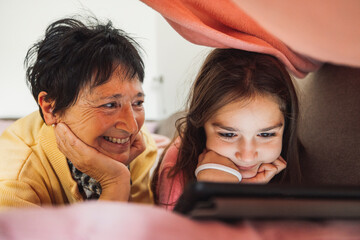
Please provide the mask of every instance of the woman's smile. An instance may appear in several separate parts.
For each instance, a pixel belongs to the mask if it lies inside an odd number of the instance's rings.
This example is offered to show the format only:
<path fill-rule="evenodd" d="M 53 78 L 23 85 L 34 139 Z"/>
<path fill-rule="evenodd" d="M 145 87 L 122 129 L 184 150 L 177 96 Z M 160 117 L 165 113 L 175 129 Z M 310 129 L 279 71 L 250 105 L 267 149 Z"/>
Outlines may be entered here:
<path fill-rule="evenodd" d="M 114 143 L 120 144 L 124 144 L 128 142 L 130 139 L 129 137 L 125 138 L 118 138 L 114 137 L 104 136 L 103 138 L 108 141 Z"/>
<path fill-rule="evenodd" d="M 100 136 L 100 141 L 99 146 L 102 150 L 99 151 L 104 152 L 105 152 L 111 155 L 112 154 L 120 154 L 129 151 L 131 144 L 131 137 L 120 138 L 105 136 L 101 137 Z"/>
<path fill-rule="evenodd" d="M 67 124 L 77 137 L 90 146 L 96 149 L 100 152 L 114 159 L 127 165 L 129 164 L 130 149 L 136 138 L 144 122 L 144 107 L 143 109 L 144 95 L 141 83 L 137 78 L 131 79 L 124 78 L 120 66 L 112 75 L 107 83 L 90 89 L 89 85 L 79 93 L 79 100 L 71 107 L 65 113 L 60 120 Z"/>

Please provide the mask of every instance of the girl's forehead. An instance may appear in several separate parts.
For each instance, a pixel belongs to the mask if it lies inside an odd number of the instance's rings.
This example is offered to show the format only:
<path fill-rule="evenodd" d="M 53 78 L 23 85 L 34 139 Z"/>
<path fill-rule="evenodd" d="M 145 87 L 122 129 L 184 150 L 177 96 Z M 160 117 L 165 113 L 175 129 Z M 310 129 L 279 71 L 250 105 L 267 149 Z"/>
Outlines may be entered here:
<path fill-rule="evenodd" d="M 270 95 L 256 95 L 256 96 L 249 98 L 231 102 L 223 106 L 215 112 L 215 114 L 210 119 L 215 120 L 229 121 L 243 119 L 252 119 L 257 120 L 262 119 L 263 121 L 267 120 L 271 121 L 280 119 L 278 118 L 283 118 L 283 114 L 281 111 L 279 101 L 274 97 Z"/>

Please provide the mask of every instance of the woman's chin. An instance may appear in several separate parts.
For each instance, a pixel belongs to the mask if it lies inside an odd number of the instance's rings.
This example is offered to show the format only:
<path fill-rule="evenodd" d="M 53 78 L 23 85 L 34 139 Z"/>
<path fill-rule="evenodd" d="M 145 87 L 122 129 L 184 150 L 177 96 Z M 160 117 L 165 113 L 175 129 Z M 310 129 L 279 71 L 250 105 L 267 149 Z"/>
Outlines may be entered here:
<path fill-rule="evenodd" d="M 130 153 L 129 150 L 121 152 L 111 152 L 107 151 L 104 149 L 98 149 L 101 153 L 109 157 L 118 162 L 120 162 L 126 165 L 127 165 L 132 161 L 129 161 L 129 157 Z"/>
<path fill-rule="evenodd" d="M 98 151 L 111 158 L 126 165 L 130 163 L 129 159 L 130 151 L 130 142 L 124 143 L 126 144 L 119 144 L 110 142 L 103 140 L 102 140 L 100 144 L 96 147 Z"/>
<path fill-rule="evenodd" d="M 116 154 L 110 155 L 110 157 L 117 161 L 122 163 L 126 165 L 127 165 L 132 161 L 129 161 L 129 152 L 125 152 L 121 154 Z"/>

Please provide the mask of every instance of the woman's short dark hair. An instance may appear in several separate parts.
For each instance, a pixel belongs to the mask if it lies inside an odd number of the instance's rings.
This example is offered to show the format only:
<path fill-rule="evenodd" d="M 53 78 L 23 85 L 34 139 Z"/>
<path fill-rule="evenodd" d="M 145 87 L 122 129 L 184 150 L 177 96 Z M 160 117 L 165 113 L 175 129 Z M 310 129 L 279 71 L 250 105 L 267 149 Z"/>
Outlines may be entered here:
<path fill-rule="evenodd" d="M 102 24 L 94 18 L 89 18 L 87 25 L 80 21 L 74 18 L 67 18 L 56 21 L 47 27 L 44 39 L 32 46 L 28 51 L 25 60 L 25 66 L 27 67 L 26 78 L 28 84 L 36 101 L 40 92 L 44 90 L 47 94 L 45 101 L 55 101 L 53 112 L 62 112 L 76 102 L 80 91 L 84 86 L 90 84 L 90 87 L 95 87 L 106 83 L 117 66 L 121 66 L 125 76 L 131 79 L 137 77 L 142 83 L 144 78 L 144 65 L 139 51 L 140 47 L 138 43 L 130 37 L 122 30 L 114 28 L 110 20 L 106 24 Z M 41 109 L 39 106 L 41 116 L 43 117 Z"/>

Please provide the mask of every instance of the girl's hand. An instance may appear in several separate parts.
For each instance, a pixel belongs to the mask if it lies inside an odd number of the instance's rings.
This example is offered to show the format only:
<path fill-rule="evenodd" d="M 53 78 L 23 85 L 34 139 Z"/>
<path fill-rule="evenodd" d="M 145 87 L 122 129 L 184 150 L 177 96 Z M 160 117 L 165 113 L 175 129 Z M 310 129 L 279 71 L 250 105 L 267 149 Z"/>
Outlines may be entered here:
<path fill-rule="evenodd" d="M 63 154 L 72 162 L 77 169 L 93 178 L 101 184 L 102 192 L 100 199 L 105 200 L 124 201 L 128 201 L 130 194 L 130 173 L 128 169 L 124 164 L 113 159 L 101 153 L 92 147 L 87 145 L 74 135 L 65 123 L 59 123 L 54 127 L 55 131 L 55 134 L 58 147 Z M 144 142 L 141 133 L 134 143 L 133 152 L 130 151 L 130 157 L 134 158 L 143 151 Z"/>
<path fill-rule="evenodd" d="M 227 172 L 221 170 L 213 169 L 205 169 L 201 171 L 200 171 L 197 176 L 197 181 L 223 182 L 227 182 L 238 183 L 239 179 L 235 176 Z M 198 167 L 204 164 L 210 163 L 214 163 L 226 166 L 238 171 L 237 167 L 236 166 L 232 161 L 225 157 L 216 153 L 216 152 L 209 150 L 204 150 L 204 152 L 203 153 L 199 155 L 197 168 Z"/>
<path fill-rule="evenodd" d="M 240 182 L 245 183 L 256 183 L 265 184 L 269 182 L 275 175 L 279 173 L 286 168 L 286 162 L 280 155 L 279 158 L 274 161 L 275 162 L 269 163 L 264 163 L 259 167 L 258 172 L 256 176 L 252 178 L 244 179 Z"/>

